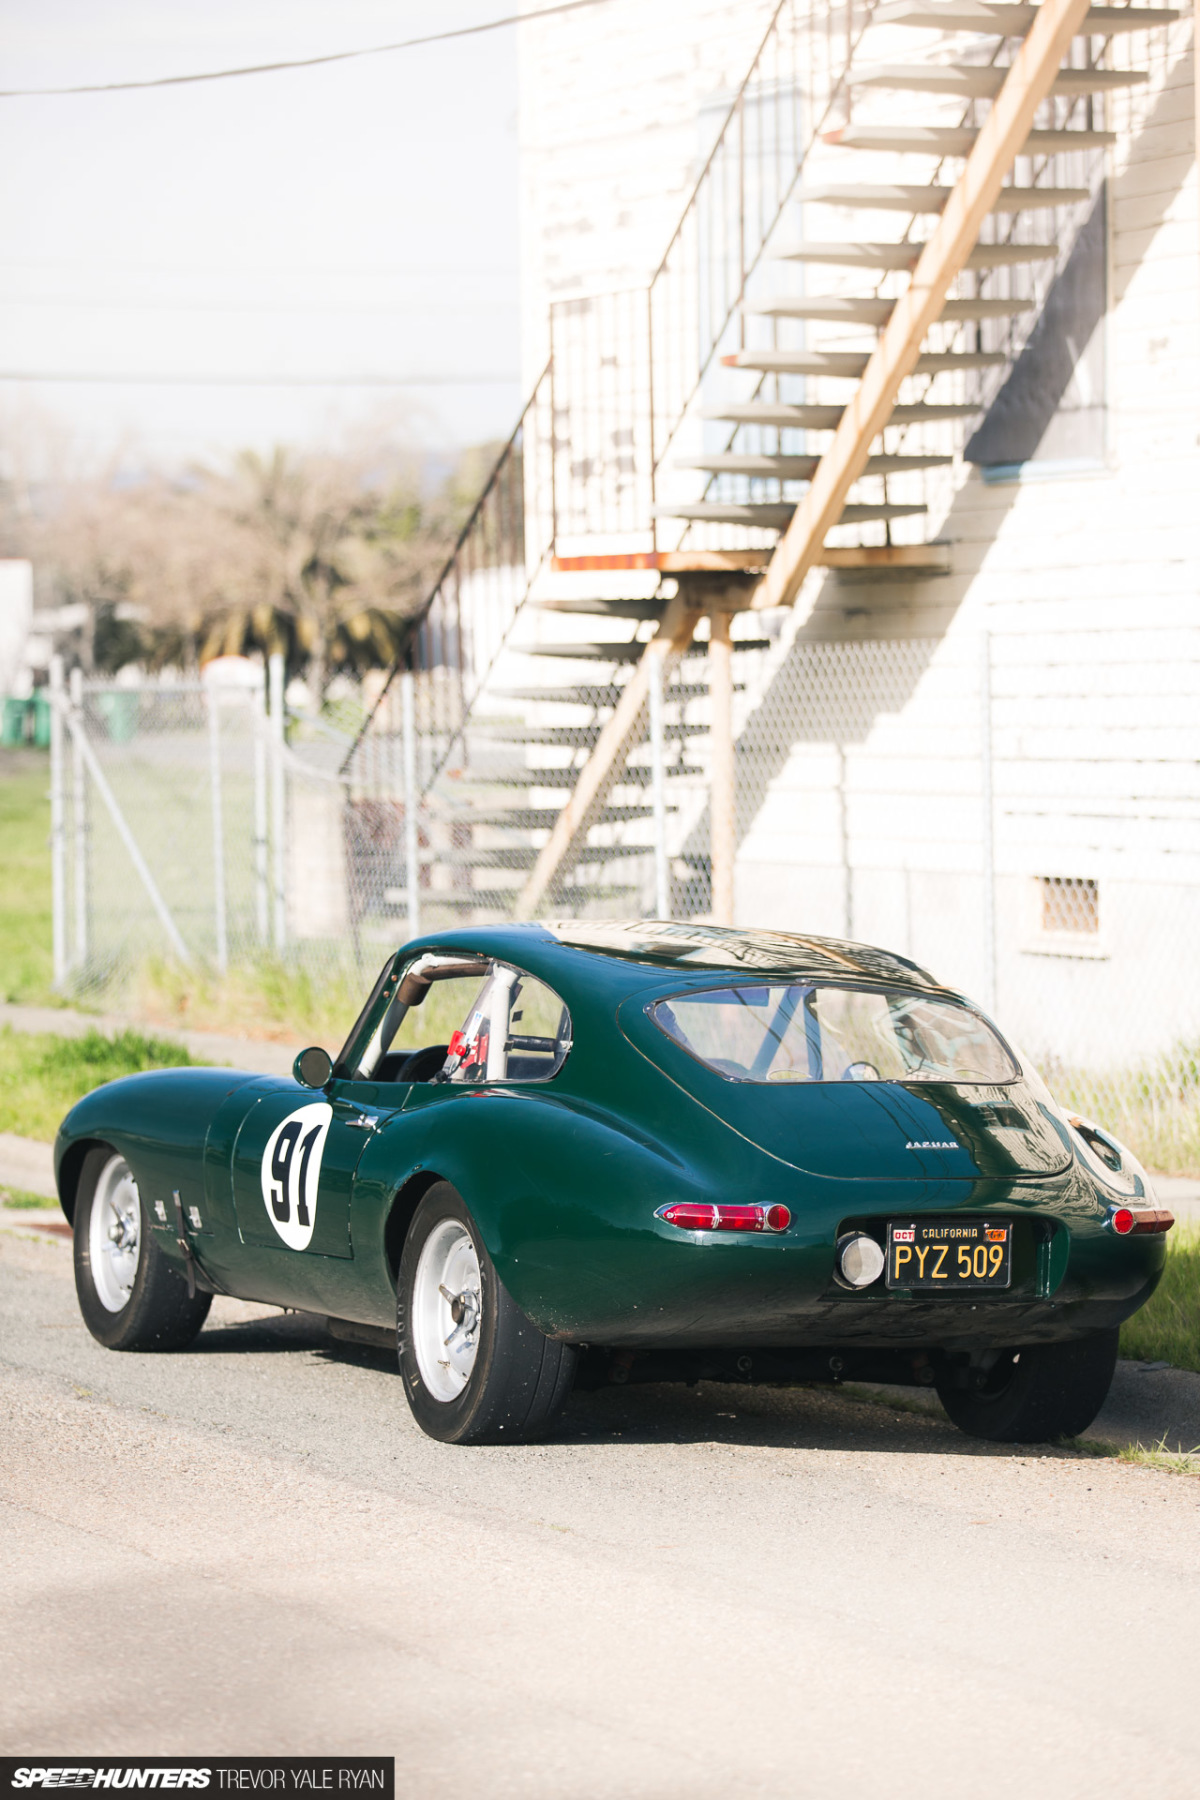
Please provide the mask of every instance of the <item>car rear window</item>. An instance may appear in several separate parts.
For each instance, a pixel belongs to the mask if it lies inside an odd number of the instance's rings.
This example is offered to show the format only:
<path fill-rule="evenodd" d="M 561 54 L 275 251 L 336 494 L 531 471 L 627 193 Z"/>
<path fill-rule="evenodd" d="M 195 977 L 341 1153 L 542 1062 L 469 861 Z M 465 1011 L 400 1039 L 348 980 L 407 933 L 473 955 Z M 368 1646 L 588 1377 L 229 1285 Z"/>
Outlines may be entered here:
<path fill-rule="evenodd" d="M 1014 1081 L 1019 1072 L 1007 1047 L 980 1015 L 963 1004 L 898 990 L 874 990 L 818 984 L 775 983 L 724 987 L 683 994 L 656 1002 L 649 1011 L 658 1026 L 697 1059 L 729 1081 L 773 1083 L 867 1081 L 930 1082 L 995 1085 Z"/>

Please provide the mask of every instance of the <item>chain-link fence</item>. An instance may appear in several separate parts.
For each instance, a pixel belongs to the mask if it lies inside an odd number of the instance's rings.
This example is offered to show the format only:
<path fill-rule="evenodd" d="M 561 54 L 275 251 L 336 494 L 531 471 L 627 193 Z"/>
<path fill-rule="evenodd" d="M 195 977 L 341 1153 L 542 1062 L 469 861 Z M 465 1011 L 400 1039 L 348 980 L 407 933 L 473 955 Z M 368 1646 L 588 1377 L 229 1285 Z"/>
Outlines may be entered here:
<path fill-rule="evenodd" d="M 1200 892 L 1195 869 L 1200 810 L 1192 766 L 1173 758 L 1170 735 L 1131 769 L 1129 747 L 1072 724 L 1063 696 L 1077 676 L 1078 648 L 1010 634 L 824 642 L 787 614 L 765 631 L 743 614 L 735 627 L 736 915 L 741 923 L 859 939 L 899 951 L 980 1000 L 1046 1072 L 1063 1099 L 1105 1120 L 1159 1167 L 1200 1167 Z M 593 680 L 579 681 L 581 639 L 569 614 L 543 614 L 535 640 L 494 649 L 488 680 L 448 752 L 441 716 L 425 717 L 422 684 L 403 673 L 373 720 L 370 791 L 340 773 L 361 701 L 315 718 L 286 712 L 278 670 L 273 693 L 201 682 L 132 686 L 75 681 L 56 707 L 54 807 L 56 958 L 61 984 L 93 998 L 127 998 L 149 960 L 200 971 L 287 969 L 348 988 L 414 932 L 520 917 L 525 886 L 643 646 L 641 621 L 592 660 Z M 595 803 L 536 911 L 542 916 L 705 918 L 710 913 L 710 700 L 703 638 L 686 654 L 664 658 L 624 765 Z M 547 617 L 567 642 L 546 640 Z"/>

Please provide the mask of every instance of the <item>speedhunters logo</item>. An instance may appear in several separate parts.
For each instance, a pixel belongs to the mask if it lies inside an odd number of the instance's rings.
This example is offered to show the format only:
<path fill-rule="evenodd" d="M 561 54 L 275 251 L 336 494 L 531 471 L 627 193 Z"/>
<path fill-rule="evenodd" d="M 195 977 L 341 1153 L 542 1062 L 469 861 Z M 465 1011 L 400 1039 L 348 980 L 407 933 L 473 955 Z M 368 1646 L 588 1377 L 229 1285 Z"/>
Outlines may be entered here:
<path fill-rule="evenodd" d="M 9 1795 L 44 1793 L 51 1790 L 202 1790 L 211 1795 L 247 1795 L 259 1792 L 276 1796 L 370 1796 L 372 1800 L 395 1800 L 395 1758 L 204 1758 L 106 1757 L 67 1759 L 0 1757 L 0 1800 Z"/>
<path fill-rule="evenodd" d="M 45 1766 L 17 1766 L 10 1782 L 13 1790 L 32 1789 L 151 1788 L 208 1788 L 212 1772 L 207 1768 L 173 1767 L 96 1767 L 72 1765 L 49 1765 Z"/>

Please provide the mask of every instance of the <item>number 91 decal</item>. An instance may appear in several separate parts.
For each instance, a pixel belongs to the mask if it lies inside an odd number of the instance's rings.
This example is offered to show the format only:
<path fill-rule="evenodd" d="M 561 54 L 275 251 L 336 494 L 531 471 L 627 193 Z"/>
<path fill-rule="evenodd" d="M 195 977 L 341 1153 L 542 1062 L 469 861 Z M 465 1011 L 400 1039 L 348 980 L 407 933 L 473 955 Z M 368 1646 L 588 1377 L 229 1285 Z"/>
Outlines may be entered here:
<path fill-rule="evenodd" d="M 333 1111 L 330 1104 L 316 1101 L 296 1109 L 280 1122 L 267 1141 L 261 1164 L 261 1185 L 266 1212 L 280 1238 L 293 1250 L 306 1250 L 312 1237 L 315 1223 L 322 1158 Z"/>

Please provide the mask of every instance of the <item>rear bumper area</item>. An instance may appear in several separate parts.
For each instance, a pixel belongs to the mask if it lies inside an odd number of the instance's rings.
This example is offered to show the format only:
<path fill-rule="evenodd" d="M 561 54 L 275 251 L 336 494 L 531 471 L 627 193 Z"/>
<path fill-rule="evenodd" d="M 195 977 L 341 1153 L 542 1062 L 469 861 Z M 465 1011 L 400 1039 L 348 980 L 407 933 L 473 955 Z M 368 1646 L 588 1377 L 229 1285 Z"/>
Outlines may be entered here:
<path fill-rule="evenodd" d="M 1079 1338 L 1119 1325 L 1142 1305 L 1156 1283 L 1156 1276 L 1135 1292 L 1122 1297 L 1042 1300 L 922 1300 L 900 1296 L 847 1297 L 809 1305 L 789 1318 L 733 1322 L 716 1329 L 694 1323 L 677 1331 L 629 1329 L 591 1336 L 591 1342 L 612 1348 L 677 1350 L 778 1348 L 927 1349 L 962 1350 L 1011 1347 Z"/>

